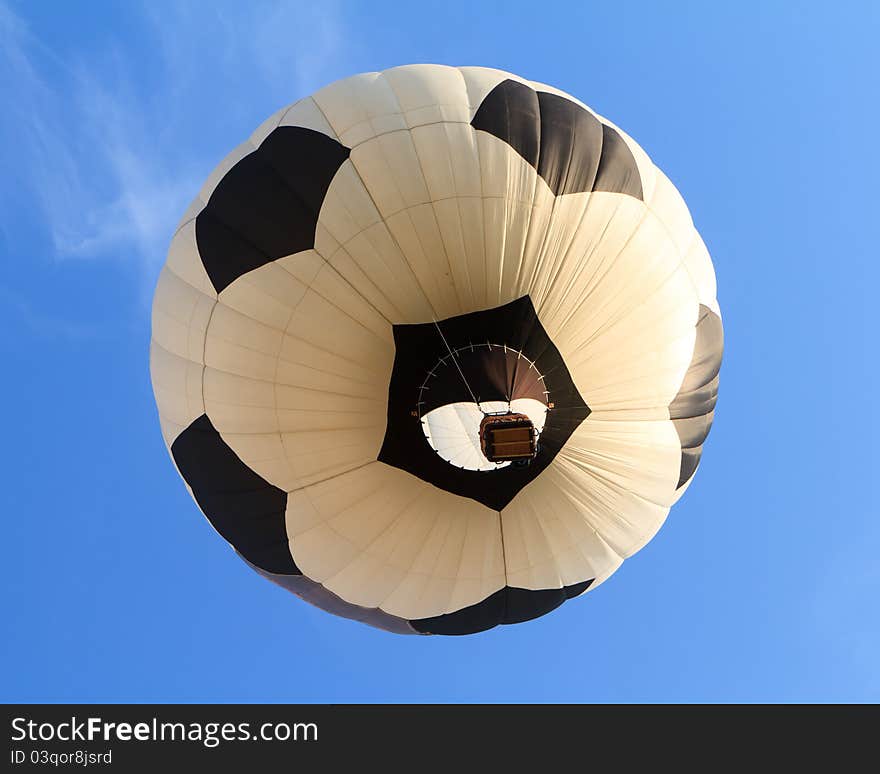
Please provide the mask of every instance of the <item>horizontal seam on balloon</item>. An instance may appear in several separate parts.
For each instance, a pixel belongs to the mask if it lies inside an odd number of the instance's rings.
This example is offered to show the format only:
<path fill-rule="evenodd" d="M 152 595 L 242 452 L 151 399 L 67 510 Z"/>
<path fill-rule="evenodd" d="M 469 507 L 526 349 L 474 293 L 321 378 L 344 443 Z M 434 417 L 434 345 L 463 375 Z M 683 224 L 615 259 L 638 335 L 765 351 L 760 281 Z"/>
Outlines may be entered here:
<path fill-rule="evenodd" d="M 378 339 L 385 342 L 374 330 L 345 310 L 317 289 L 315 283 L 322 268 L 328 267 L 336 273 L 344 284 L 348 285 L 358 297 L 390 326 L 390 321 L 346 278 L 342 275 L 316 247 L 308 248 L 312 251 L 324 262 L 309 284 L 305 286 L 307 290 L 292 309 L 291 319 L 296 310 L 311 292 L 339 311 L 344 316 L 351 320 Z M 278 266 L 296 279 L 295 275 L 283 264 L 278 262 L 286 258 L 294 257 L 300 253 L 293 253 L 287 256 L 283 256 L 273 261 Z"/>
<path fill-rule="evenodd" d="M 207 292 L 180 274 L 172 265 L 167 262 L 167 253 L 166 255 L 166 261 L 163 265 L 162 270 L 166 270 L 178 280 L 198 293 L 198 294 L 215 302 L 218 300 L 218 296 L 209 279 L 206 273 L 205 278 L 211 288 L 211 292 Z M 199 268 L 204 272 L 204 268 L 197 250 L 196 249 L 195 253 Z M 159 279 L 157 278 L 157 288 Z M 170 246 L 168 252 L 170 254 Z"/>
<path fill-rule="evenodd" d="M 325 395 L 349 399 L 361 400 L 373 403 L 383 403 L 383 398 L 364 398 L 360 396 L 326 390 L 322 388 L 295 387 L 298 389 L 319 393 Z M 206 397 L 204 401 L 223 406 L 245 407 L 252 408 L 272 408 L 278 405 L 278 400 L 271 404 L 262 404 L 239 402 L 232 402 L 220 398 Z M 290 410 L 310 411 L 314 409 L 281 406 L 282 409 Z M 261 381 L 261 383 L 273 385 L 274 383 L 263 380 L 252 379 L 252 381 Z M 349 410 L 349 413 L 365 413 L 361 411 L 355 411 Z M 334 412 L 338 409 L 326 409 Z"/>
<path fill-rule="evenodd" d="M 394 325 L 377 306 L 371 301 L 346 277 L 342 273 L 332 262 L 333 258 L 343 249 L 343 245 L 337 242 L 338 247 L 333 253 L 330 258 L 326 257 L 323 252 L 318 249 L 316 245 L 312 248 L 317 255 L 324 261 L 324 265 L 334 271 L 340 279 L 344 283 L 350 287 L 354 293 L 358 296 L 386 322 L 390 326 Z M 314 285 L 310 285 L 307 289 L 313 291 L 319 296 L 332 305 L 337 305 L 317 290 Z M 341 312 L 366 328 L 361 321 L 353 317 L 340 307 L 338 307 Z M 394 304 L 388 299 L 386 299 L 393 308 Z M 358 234 L 362 233 L 366 229 L 362 229 Z M 317 280 L 317 273 L 313 281 Z M 324 227 L 330 233 L 326 225 Z M 375 331 L 369 330 L 375 335 Z M 380 295 L 383 295 L 380 289 Z"/>
<path fill-rule="evenodd" d="M 300 362 L 296 362 L 282 358 L 276 358 L 287 365 L 305 368 L 314 371 L 327 374 L 337 379 L 342 379 L 358 384 L 371 385 L 382 384 L 379 380 L 367 382 L 363 382 L 356 379 L 352 379 L 344 375 L 312 367 Z M 271 359 L 273 355 L 267 352 L 262 351 L 216 335 L 212 337 L 215 340 L 263 357 Z M 253 376 L 247 376 L 213 365 L 209 363 L 205 363 L 206 367 L 244 379 L 253 379 L 256 381 L 268 382 L 271 380 Z M 221 360 L 224 358 L 212 358 L 213 363 L 217 360 Z M 348 362 L 358 365 L 356 361 L 352 360 Z M 378 372 L 370 372 L 376 373 L 377 377 L 382 377 Z M 275 376 L 271 382 L 274 383 Z M 321 350 L 327 353 L 328 350 Z M 370 370 L 364 367 L 364 370 Z M 189 362 L 197 362 L 192 360 Z"/>
<path fill-rule="evenodd" d="M 366 298 L 362 290 L 357 289 L 353 283 L 344 276 L 341 270 L 334 265 L 333 261 L 343 254 L 349 258 L 354 265 L 364 276 L 377 293 L 394 312 L 397 318 L 404 317 L 397 306 L 371 279 L 359 262 L 350 253 L 348 247 L 351 240 L 344 244 L 340 243 L 328 259 L 320 251 L 316 250 L 331 268 L 365 300 L 390 326 L 394 324 L 373 302 Z M 378 225 L 375 223 L 357 233 L 352 240 L 364 233 L 368 229 Z"/>
<path fill-rule="evenodd" d="M 214 371 L 246 381 L 251 381 L 263 384 L 270 384 L 293 389 L 324 390 L 324 387 L 311 387 L 300 384 L 293 384 L 286 382 L 281 382 L 276 376 L 272 380 L 256 376 L 248 376 L 232 371 L 226 370 L 210 364 L 199 364 Z M 326 373 L 337 381 L 349 381 L 355 384 L 367 386 L 378 389 L 382 392 L 382 384 L 374 382 L 362 382 L 340 375 L 320 371 L 320 373 Z M 336 393 L 353 397 L 360 397 L 354 394 L 344 393 Z M 303 365 L 299 364 L 289 363 L 289 361 L 282 361 L 291 365 Z M 312 369 L 307 366 L 301 366 L 310 370 L 318 370 Z M 186 361 L 195 363 L 195 361 L 188 360 Z M 157 344 L 160 348 L 164 348 Z"/>
<path fill-rule="evenodd" d="M 157 314 L 162 315 L 168 322 L 168 324 L 179 326 L 186 329 L 186 338 L 189 339 L 192 333 L 205 333 L 207 329 L 194 324 L 194 319 L 199 303 L 192 305 L 188 318 L 185 320 L 180 317 L 172 317 L 167 310 L 154 305 L 153 312 L 153 328 L 155 328 L 155 321 Z M 151 334 L 151 339 L 157 338 Z M 186 359 L 191 359 L 188 355 Z M 172 337 L 175 335 L 172 331 Z"/>
<path fill-rule="evenodd" d="M 331 350 L 326 349 L 306 340 L 285 332 L 285 337 L 299 341 L 323 353 L 329 354 L 354 365 L 358 368 L 369 373 L 375 374 L 379 379 L 387 379 L 387 373 L 383 372 L 373 371 L 368 367 L 359 362 Z M 279 356 L 279 361 L 287 365 L 294 366 L 305 367 L 340 378 L 348 379 L 355 382 L 365 384 L 373 384 L 373 381 L 368 382 L 353 378 L 342 373 L 315 368 L 304 363 Z"/>
<path fill-rule="evenodd" d="M 369 382 L 349 376 L 313 366 L 303 362 L 289 360 L 284 358 L 279 358 L 279 362 L 282 362 L 287 365 L 295 366 L 339 379 L 343 379 L 358 384 L 369 385 L 373 385 L 375 382 Z M 286 386 L 297 386 L 287 382 L 283 382 L 276 378 L 276 382 L 281 385 Z"/>
<path fill-rule="evenodd" d="M 268 358 L 276 358 L 292 365 L 302 365 L 279 357 L 277 353 L 254 348 L 243 343 L 218 334 L 216 331 L 210 334 L 210 338 L 217 341 L 232 345 L 240 349 L 255 353 Z M 280 334 L 280 340 L 279 351 L 283 345 L 285 336 L 299 340 L 316 348 L 322 351 L 348 361 L 365 369 L 369 370 L 366 366 L 331 350 L 319 347 L 306 340 L 275 328 L 269 329 L 275 333 Z M 207 334 L 205 338 L 207 340 L 209 337 Z M 387 344 L 389 342 L 382 342 Z"/>
<path fill-rule="evenodd" d="M 362 234 L 376 226 L 381 224 L 394 243 L 405 265 L 407 265 L 413 275 L 417 286 L 427 302 L 427 297 L 414 272 L 409 265 L 405 255 L 395 236 L 382 216 L 378 209 L 375 209 L 380 216 L 380 220 L 370 224 L 359 231 L 344 242 L 340 242 L 334 238 L 337 243 L 337 247 L 328 259 L 317 247 L 312 248 L 324 261 L 326 265 L 330 266 L 345 282 L 351 286 L 353 290 L 391 326 L 393 325 L 375 305 L 371 302 L 349 281 L 342 275 L 340 271 L 333 266 L 331 262 L 339 253 L 342 249 L 349 256 L 358 268 L 368 276 L 360 264 L 351 254 L 348 249 L 350 244 Z M 365 191 L 372 200 L 372 196 L 366 188 L 365 184 L 353 164 L 352 166 Z M 380 293 L 396 311 L 398 311 L 393 301 L 385 296 L 380 289 Z M 332 304 L 332 302 L 316 291 L 316 294 L 323 298 Z M 333 236 L 328 227 L 324 225 L 331 237 Z M 374 201 L 372 206 L 376 207 Z M 377 249 L 374 252 L 378 253 Z"/>
<path fill-rule="evenodd" d="M 372 459 L 350 469 L 340 472 L 321 480 L 312 482 L 303 486 L 288 490 L 283 490 L 289 495 L 298 492 L 303 492 L 308 495 L 307 489 L 330 481 L 347 474 L 355 472 L 373 464 L 379 464 L 379 460 Z M 312 505 L 317 513 L 318 509 L 312 501 Z"/>

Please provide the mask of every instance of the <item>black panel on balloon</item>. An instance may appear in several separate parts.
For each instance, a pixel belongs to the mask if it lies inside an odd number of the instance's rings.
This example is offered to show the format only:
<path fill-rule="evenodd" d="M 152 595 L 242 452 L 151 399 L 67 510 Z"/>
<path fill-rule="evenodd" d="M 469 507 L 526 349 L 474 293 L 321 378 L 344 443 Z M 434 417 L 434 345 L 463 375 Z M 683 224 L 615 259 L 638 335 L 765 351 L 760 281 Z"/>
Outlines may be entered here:
<path fill-rule="evenodd" d="M 719 375 L 723 352 L 723 329 L 720 317 L 701 303 L 696 328 L 696 337 L 692 359 L 679 391 L 669 408 L 669 413 L 678 434 L 682 448 L 680 475 L 678 489 L 691 478 L 699 464 L 703 444 L 711 429 L 718 392 Z"/>
<path fill-rule="evenodd" d="M 581 192 L 600 191 L 621 193 L 643 200 L 641 177 L 633 154 L 615 129 L 602 123 L 590 112 L 571 100 L 548 92 L 540 92 L 509 78 L 497 86 L 484 98 L 471 123 L 475 129 L 485 131 L 506 142 L 533 167 L 556 195 Z"/>
<path fill-rule="evenodd" d="M 196 241 L 204 267 L 218 293 L 244 274 L 279 258 L 313 248 L 319 212 L 333 177 L 349 155 L 349 149 L 327 135 L 304 127 L 282 126 L 270 133 L 257 149 L 237 162 L 218 183 L 206 206 L 196 218 Z"/>
<path fill-rule="evenodd" d="M 394 326 L 395 356 L 389 388 L 387 430 L 378 460 L 406 471 L 446 491 L 470 498 L 499 511 L 548 466 L 580 423 L 591 413 L 573 382 L 562 357 L 544 329 L 528 295 L 502 306 L 449 318 L 440 322 Z M 448 463 L 428 444 L 420 421 L 420 396 L 430 394 L 430 408 L 452 403 L 474 402 L 457 369 L 447 368 L 436 382 L 430 379 L 428 394 L 421 390 L 428 376 L 444 356 L 455 367 L 446 345 L 454 351 L 463 350 L 459 365 L 466 367 L 470 389 L 484 391 L 475 395 L 477 400 L 510 400 L 549 392 L 551 403 L 540 438 L 537 456 L 528 466 L 511 466 L 485 471 L 469 470 Z M 535 368 L 516 364 L 516 357 L 498 357 L 505 346 L 533 361 Z M 539 390 L 532 377 L 535 372 L 543 376 L 543 389 Z M 484 347 L 487 341 L 496 346 Z"/>
<path fill-rule="evenodd" d="M 417 631 L 424 634 L 465 635 L 488 630 L 500 624 L 520 623 L 542 616 L 558 607 L 567 600 L 585 592 L 592 583 L 592 579 L 558 589 L 530 590 L 513 587 L 505 587 L 476 604 L 448 614 L 410 621 L 410 625 Z"/>
<path fill-rule="evenodd" d="M 202 415 L 191 423 L 172 444 L 171 453 L 182 476 L 192 490 L 197 503 L 214 528 L 249 562 L 266 571 L 279 574 L 301 574 L 294 562 L 289 549 L 285 521 L 287 493 L 270 484 L 247 466 L 224 441 L 207 416 Z"/>

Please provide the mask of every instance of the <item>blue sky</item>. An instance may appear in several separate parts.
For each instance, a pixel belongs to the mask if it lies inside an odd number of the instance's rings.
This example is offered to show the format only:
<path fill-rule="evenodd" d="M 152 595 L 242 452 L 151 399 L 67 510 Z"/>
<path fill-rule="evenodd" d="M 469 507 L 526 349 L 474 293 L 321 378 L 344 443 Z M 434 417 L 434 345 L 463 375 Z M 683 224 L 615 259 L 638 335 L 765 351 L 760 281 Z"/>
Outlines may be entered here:
<path fill-rule="evenodd" d="M 0 351 L 4 438 L 0 699 L 8 701 L 575 701 L 880 701 L 880 524 L 877 489 L 877 244 L 878 6 L 873 3 L 418 3 L 115 3 L 92 3 L 0 2 L 0 79 L 5 105 L 0 120 Z M 263 581 L 236 558 L 199 513 L 173 469 L 162 442 L 148 375 L 149 303 L 170 235 L 181 213 L 215 164 L 275 110 L 342 76 L 413 62 L 490 65 L 561 87 L 631 133 L 681 190 L 714 259 L 727 339 L 718 412 L 697 479 L 654 540 L 602 587 L 544 618 L 466 638 L 403 638 L 329 616 Z"/>

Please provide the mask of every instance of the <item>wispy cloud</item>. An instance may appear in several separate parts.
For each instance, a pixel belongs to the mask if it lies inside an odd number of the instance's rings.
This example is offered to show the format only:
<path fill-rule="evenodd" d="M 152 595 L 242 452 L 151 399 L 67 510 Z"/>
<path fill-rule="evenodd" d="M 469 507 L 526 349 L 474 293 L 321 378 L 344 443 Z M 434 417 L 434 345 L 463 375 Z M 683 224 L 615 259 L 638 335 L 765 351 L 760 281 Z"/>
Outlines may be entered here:
<path fill-rule="evenodd" d="M 305 5 L 277 2 L 220 6 L 177 3 L 158 10 L 151 4 L 142 8 L 139 41 L 107 39 L 93 50 L 71 57 L 48 50 L 22 19 L 0 1 L 0 76 L 8 112 L 2 124 L 3 161 L 16 183 L 4 187 L 3 198 L 30 197 L 38 207 L 56 259 L 121 259 L 138 262 L 144 276 L 152 278 L 162 261 L 174 225 L 212 167 L 270 112 L 337 76 L 343 49 L 343 27 L 334 4 Z M 16 224 L 5 222 L 2 227 L 8 242 Z"/>

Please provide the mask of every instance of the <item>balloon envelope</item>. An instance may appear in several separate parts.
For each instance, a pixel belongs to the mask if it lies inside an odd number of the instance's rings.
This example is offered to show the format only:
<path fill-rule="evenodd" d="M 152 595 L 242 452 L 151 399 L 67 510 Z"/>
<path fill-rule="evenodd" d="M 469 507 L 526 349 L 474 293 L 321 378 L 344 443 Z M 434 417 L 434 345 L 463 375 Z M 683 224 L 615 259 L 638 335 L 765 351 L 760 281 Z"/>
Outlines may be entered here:
<path fill-rule="evenodd" d="M 163 435 L 177 469 L 212 526 L 255 571 L 327 611 L 395 632 L 462 634 L 534 618 L 597 586 L 651 539 L 692 479 L 713 417 L 723 341 L 712 263 L 679 193 L 630 137 L 568 94 L 496 69 L 418 65 L 348 77 L 274 114 L 213 171 L 175 232 L 154 298 L 151 372 Z"/>

